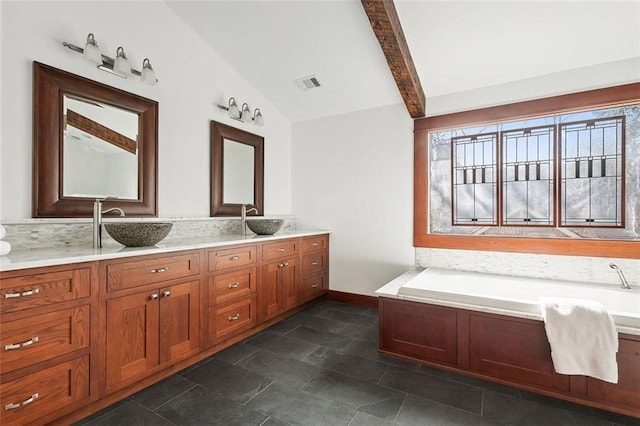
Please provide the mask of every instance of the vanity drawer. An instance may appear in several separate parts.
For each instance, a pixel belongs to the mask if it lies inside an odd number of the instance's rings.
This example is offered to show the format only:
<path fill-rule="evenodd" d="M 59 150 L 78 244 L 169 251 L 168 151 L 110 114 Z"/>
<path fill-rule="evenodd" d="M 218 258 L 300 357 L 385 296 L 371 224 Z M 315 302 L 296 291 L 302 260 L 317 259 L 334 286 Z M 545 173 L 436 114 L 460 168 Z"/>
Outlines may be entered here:
<path fill-rule="evenodd" d="M 302 249 L 304 253 L 311 252 L 309 251 L 323 250 L 328 247 L 328 236 L 324 235 L 320 236 L 307 237 L 302 239 Z"/>
<path fill-rule="evenodd" d="M 11 381 L 0 384 L 0 398 L 2 406 L 0 410 L 0 424 L 5 425 L 22 425 L 27 424 L 82 399 L 89 397 L 89 355 L 74 359 Z"/>
<path fill-rule="evenodd" d="M 209 325 L 211 344 L 218 343 L 223 340 L 252 327 L 257 323 L 256 296 L 252 296 L 222 306 L 218 305 L 218 307 L 211 310 L 209 318 Z"/>
<path fill-rule="evenodd" d="M 322 273 L 325 269 L 326 265 L 326 253 L 322 252 L 308 254 L 303 256 L 302 263 L 302 269 L 303 275 L 310 275 L 318 273 Z"/>
<path fill-rule="evenodd" d="M 91 267 L 82 268 L 36 274 L 32 274 L 8 278 L 2 278 L 0 293 L 0 313 L 4 314 L 42 306 L 50 305 L 82 298 L 90 296 Z"/>
<path fill-rule="evenodd" d="M 3 323 L 1 327 L 0 347 L 2 362 L 0 366 L 0 373 L 4 373 L 41 362 L 89 346 L 90 305 L 62 310 L 20 320 Z"/>
<path fill-rule="evenodd" d="M 300 303 L 314 298 L 324 293 L 328 286 L 327 283 L 327 278 L 325 274 L 322 274 L 303 278 L 300 283 L 299 293 Z"/>
<path fill-rule="evenodd" d="M 283 257 L 284 256 L 289 256 L 298 252 L 298 240 L 292 239 L 290 240 L 286 240 L 270 243 L 266 243 L 262 245 L 262 254 L 263 260 L 271 260 Z"/>
<path fill-rule="evenodd" d="M 255 264 L 257 260 L 256 254 L 257 252 L 257 246 L 251 245 L 222 250 L 213 251 L 208 253 L 208 268 L 209 272 L 242 266 Z"/>
<path fill-rule="evenodd" d="M 200 256 L 196 253 L 171 256 L 146 257 L 131 261 L 110 262 L 107 266 L 107 291 L 113 291 L 136 287 L 148 284 L 152 284 L 173 279 L 182 278 L 198 275 L 200 271 Z"/>
<path fill-rule="evenodd" d="M 231 300 L 240 297 L 246 297 L 255 292 L 257 288 L 257 268 L 255 267 L 234 272 L 218 275 L 209 278 L 209 305 L 211 306 Z"/>

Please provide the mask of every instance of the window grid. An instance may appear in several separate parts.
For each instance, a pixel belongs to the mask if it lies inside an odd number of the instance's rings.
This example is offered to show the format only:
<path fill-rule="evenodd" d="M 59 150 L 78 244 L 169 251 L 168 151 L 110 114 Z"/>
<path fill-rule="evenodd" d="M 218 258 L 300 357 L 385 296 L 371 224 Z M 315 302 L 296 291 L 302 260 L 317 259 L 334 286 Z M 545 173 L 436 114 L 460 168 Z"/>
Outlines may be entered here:
<path fill-rule="evenodd" d="M 554 164 L 555 140 L 555 126 L 540 126 L 540 127 L 516 129 L 507 131 L 501 133 L 502 163 L 501 167 L 502 175 L 502 216 L 501 225 L 515 226 L 553 226 L 555 222 L 555 202 L 554 198 L 555 176 Z"/>
<path fill-rule="evenodd" d="M 451 139 L 452 159 L 452 224 L 457 225 L 475 225 L 494 226 L 498 224 L 497 210 L 497 133 L 488 133 L 469 136 L 459 136 Z"/>
<path fill-rule="evenodd" d="M 613 117 L 561 124 L 559 133 L 560 137 L 561 162 L 560 169 L 560 198 L 562 207 L 561 212 L 560 226 L 569 227 L 624 227 L 624 138 L 625 116 Z M 581 194 L 587 194 L 587 198 L 577 199 L 573 197 L 578 188 Z"/>
<path fill-rule="evenodd" d="M 501 226 L 624 227 L 624 116 L 620 116 L 517 129 L 451 138 L 452 225 Z M 574 194 L 587 194 L 586 200 L 574 199 L 567 195 L 572 193 L 571 180 L 586 186 L 586 192 L 574 187 Z M 576 139 L 573 156 L 568 148 L 571 138 Z M 602 196 L 603 188 L 608 185 L 609 192 Z M 541 192 L 545 198 L 541 203 L 540 198 Z M 575 213 L 582 206 L 581 214 Z"/>

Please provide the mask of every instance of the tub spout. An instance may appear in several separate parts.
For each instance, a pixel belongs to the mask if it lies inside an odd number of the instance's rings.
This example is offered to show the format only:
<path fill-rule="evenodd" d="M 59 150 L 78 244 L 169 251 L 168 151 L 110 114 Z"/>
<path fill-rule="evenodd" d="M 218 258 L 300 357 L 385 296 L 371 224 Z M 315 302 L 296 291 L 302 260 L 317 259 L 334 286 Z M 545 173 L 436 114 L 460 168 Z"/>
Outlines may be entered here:
<path fill-rule="evenodd" d="M 621 287 L 624 289 L 631 289 L 631 287 L 625 277 L 621 269 L 616 265 L 610 262 L 609 267 L 615 270 L 618 274 L 621 281 Z"/>

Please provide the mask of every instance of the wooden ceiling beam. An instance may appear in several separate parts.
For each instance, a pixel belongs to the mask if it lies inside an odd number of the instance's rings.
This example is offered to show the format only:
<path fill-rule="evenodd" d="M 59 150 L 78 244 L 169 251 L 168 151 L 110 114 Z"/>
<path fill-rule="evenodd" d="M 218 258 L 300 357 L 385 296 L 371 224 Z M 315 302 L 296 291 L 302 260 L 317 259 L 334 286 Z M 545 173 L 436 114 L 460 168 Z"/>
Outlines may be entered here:
<path fill-rule="evenodd" d="M 390 69 L 409 113 L 412 118 L 424 117 L 426 113 L 426 99 L 416 70 L 394 5 L 393 0 L 360 0 L 385 56 Z"/>
<path fill-rule="evenodd" d="M 135 155 L 137 151 L 137 142 L 101 124 L 70 109 L 67 109 L 66 120 L 66 124 L 74 127 L 102 140 Z"/>

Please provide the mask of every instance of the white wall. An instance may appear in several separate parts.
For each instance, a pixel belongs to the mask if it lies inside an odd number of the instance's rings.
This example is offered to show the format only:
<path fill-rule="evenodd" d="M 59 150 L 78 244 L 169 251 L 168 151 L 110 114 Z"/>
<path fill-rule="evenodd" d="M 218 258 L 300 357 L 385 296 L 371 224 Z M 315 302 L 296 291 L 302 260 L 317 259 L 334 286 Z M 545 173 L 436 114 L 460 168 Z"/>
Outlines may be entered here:
<path fill-rule="evenodd" d="M 233 69 L 162 2 L 118 2 L 102 1 L 80 2 L 23 2 L 1 1 L 1 110 L 0 171 L 0 219 L 23 219 L 31 216 L 32 144 L 32 61 L 37 61 L 155 100 L 159 102 L 159 165 L 158 198 L 159 216 L 209 217 L 210 150 L 209 121 L 215 120 L 265 136 L 265 213 L 270 214 L 291 214 L 291 123 Z M 98 70 L 83 60 L 80 55 L 63 47 L 61 42 L 66 41 L 83 47 L 88 32 L 93 32 L 103 53 L 113 57 L 118 46 L 123 46 L 134 68 L 140 69 L 144 58 L 149 57 L 160 82 L 155 86 L 147 86 L 132 78 L 125 80 Z M 265 126 L 261 128 L 231 120 L 214 105 L 232 96 L 255 107 L 260 107 L 265 117 Z"/>
<path fill-rule="evenodd" d="M 370 294 L 385 283 L 414 265 L 414 250 L 412 246 L 413 166 L 413 124 L 403 104 L 394 105 L 321 119 L 296 123 L 293 127 L 293 165 L 294 183 L 293 187 L 294 213 L 300 222 L 331 230 L 330 263 L 330 287 L 334 290 L 363 294 Z"/>

